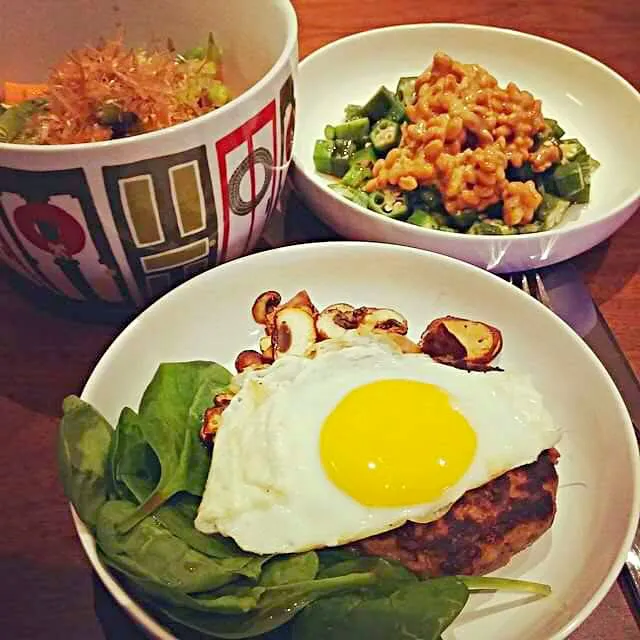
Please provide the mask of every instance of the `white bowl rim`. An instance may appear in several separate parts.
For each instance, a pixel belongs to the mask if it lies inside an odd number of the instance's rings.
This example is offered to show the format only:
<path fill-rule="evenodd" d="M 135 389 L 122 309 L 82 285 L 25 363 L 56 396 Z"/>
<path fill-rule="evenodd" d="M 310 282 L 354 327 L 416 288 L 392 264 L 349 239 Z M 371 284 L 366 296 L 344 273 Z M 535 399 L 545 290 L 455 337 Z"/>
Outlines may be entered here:
<path fill-rule="evenodd" d="M 287 30 L 287 37 L 283 48 L 278 58 L 268 71 L 253 85 L 226 104 L 210 112 L 183 122 L 164 128 L 146 132 L 138 136 L 134 136 L 113 140 L 106 140 L 94 142 L 45 145 L 16 144 L 0 142 L 0 153 L 4 151 L 25 152 L 43 154 L 53 154 L 87 152 L 97 152 L 109 146 L 119 148 L 142 140 L 151 142 L 153 138 L 163 135 L 178 128 L 186 133 L 187 127 L 192 127 L 202 123 L 205 118 L 209 120 L 218 116 L 219 112 L 244 103 L 250 100 L 266 86 L 279 72 L 291 55 L 297 45 L 298 33 L 298 26 L 297 15 L 290 0 L 272 0 L 284 10 Z"/>
<path fill-rule="evenodd" d="M 291 245 L 247 255 L 216 267 L 215 272 L 220 276 L 240 262 L 269 259 L 277 260 L 280 254 L 298 253 L 302 257 L 311 247 L 320 252 L 342 247 L 349 250 L 372 251 L 380 250 L 394 252 L 412 253 L 420 257 L 454 265 L 463 270 L 484 272 L 488 277 L 501 278 L 484 269 L 449 256 L 407 246 L 388 243 L 357 241 L 324 241 Z M 631 466 L 633 498 L 629 506 L 629 522 L 625 538 L 605 578 L 582 608 L 551 640 L 566 638 L 578 628 L 602 601 L 613 585 L 624 564 L 635 534 L 640 512 L 640 456 L 636 456 Z M 112 573 L 99 559 L 90 541 L 95 539 L 70 505 L 73 522 L 86 555 L 104 585 L 130 617 L 161 640 L 176 640 L 174 636 L 163 627 L 150 612 L 129 595 Z M 544 305 L 539 305 L 539 313 L 547 314 L 557 325 L 567 331 L 567 338 L 575 341 L 579 348 L 599 372 L 603 382 L 615 400 L 624 426 L 625 435 L 630 447 L 636 447 L 635 433 L 631 418 L 621 395 L 607 370 L 594 353 L 570 326 Z M 134 331 L 145 315 L 158 313 L 158 309 L 180 290 L 194 280 L 209 277 L 214 270 L 209 270 L 198 275 L 168 292 L 145 309 L 128 324 L 108 346 L 94 367 L 81 392 L 82 399 L 89 393 L 102 369 L 108 366 L 112 351 Z M 503 281 L 505 289 L 511 291 L 511 295 L 518 295 L 529 298 L 528 294 Z"/>
<path fill-rule="evenodd" d="M 397 24 L 358 32 L 331 42 L 317 49 L 302 59 L 299 64 L 299 74 L 303 74 L 306 63 L 322 55 L 332 48 L 348 41 L 363 39 L 369 35 L 394 31 L 451 28 L 466 31 L 477 30 L 509 34 L 527 40 L 537 41 L 572 54 L 601 70 L 634 94 L 640 109 L 640 92 L 624 77 L 597 59 L 579 50 L 554 40 L 523 31 L 471 23 L 429 22 L 423 23 Z M 587 229 L 613 217 L 640 199 L 640 181 L 635 191 L 628 197 L 602 217 L 589 221 L 578 221 L 576 226 L 565 226 L 523 235 L 473 235 L 461 233 L 449 235 L 461 242 L 500 243 L 525 242 L 534 238 L 549 238 L 575 232 L 576 228 Z M 327 184 L 316 181 L 302 166 L 297 160 L 297 155 L 294 144 L 293 160 L 296 170 L 319 186 L 323 191 L 342 204 L 375 220 L 381 220 L 380 216 L 340 196 L 328 188 Z M 426 237 L 441 238 L 444 232 L 411 225 Z M 408 222 L 382 217 L 385 222 L 392 225 L 406 225 Z"/>

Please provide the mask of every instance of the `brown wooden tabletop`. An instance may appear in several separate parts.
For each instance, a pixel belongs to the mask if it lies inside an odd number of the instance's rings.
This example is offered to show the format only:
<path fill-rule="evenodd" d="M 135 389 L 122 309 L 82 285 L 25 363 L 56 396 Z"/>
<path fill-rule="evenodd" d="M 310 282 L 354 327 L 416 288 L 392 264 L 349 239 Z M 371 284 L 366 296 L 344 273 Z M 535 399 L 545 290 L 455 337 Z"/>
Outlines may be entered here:
<path fill-rule="evenodd" d="M 99 584 L 94 590 L 93 577 L 73 529 L 68 508 L 57 480 L 54 441 L 62 396 L 80 390 L 95 361 L 118 332 L 122 324 L 73 320 L 63 308 L 45 307 L 23 294 L 7 271 L 0 271 L 0 415 L 4 440 L 0 450 L 0 475 L 2 479 L 0 569 L 0 636 L 11 640 L 41 638 L 90 639 L 103 637 L 122 639 L 143 637 L 126 621 Z M 560 41 L 593 55 L 625 76 L 635 86 L 640 87 L 640 4 L 639 0 L 571 0 L 525 3 L 508 0 L 477 0 L 470 2 L 447 0 L 394 0 L 297 0 L 301 57 L 330 41 L 354 32 L 391 24 L 434 21 L 472 22 L 520 29 Z M 575 260 L 585 277 L 592 293 L 636 372 L 640 372 L 640 322 L 636 319 L 640 305 L 640 215 L 636 216 L 608 241 Z M 618 586 L 614 586 L 600 606 L 573 636 L 571 640 L 618 640 L 640 638 L 640 634 Z"/>

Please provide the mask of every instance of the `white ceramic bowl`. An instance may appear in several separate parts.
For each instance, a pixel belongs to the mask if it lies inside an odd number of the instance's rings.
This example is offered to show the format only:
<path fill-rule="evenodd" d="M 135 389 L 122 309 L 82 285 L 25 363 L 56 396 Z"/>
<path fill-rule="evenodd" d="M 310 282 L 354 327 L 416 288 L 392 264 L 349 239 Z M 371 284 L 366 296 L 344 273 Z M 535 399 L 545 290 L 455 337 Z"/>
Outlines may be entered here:
<path fill-rule="evenodd" d="M 169 0 L 153 4 L 131 0 L 97 3 L 90 0 L 67 0 L 54 5 L 35 0 L 0 3 L 0 23 L 4 31 L 0 43 L 0 81 L 45 81 L 49 68 L 74 48 L 96 44 L 100 37 L 113 38 L 122 25 L 127 45 L 148 45 L 171 38 L 179 51 L 204 43 L 212 31 L 223 50 L 224 78 L 237 97 L 217 111 L 176 126 L 130 138 L 112 141 L 74 145 L 39 146 L 0 144 L 0 259 L 40 287 L 61 296 L 111 308 L 135 309 L 197 272 L 249 252 L 256 243 L 281 191 L 291 155 L 295 107 L 294 84 L 297 68 L 297 20 L 289 0 L 234 0 Z"/>
<path fill-rule="evenodd" d="M 372 243 L 334 242 L 283 248 L 242 258 L 196 277 L 160 299 L 131 323 L 107 350 L 91 374 L 82 394 L 114 424 L 123 406 L 137 407 L 142 393 L 160 362 L 208 358 L 227 364 L 244 348 L 255 348 L 260 332 L 251 317 L 250 307 L 257 294 L 270 288 L 288 296 L 305 287 L 318 307 L 337 302 L 396 308 L 408 317 L 411 337 L 417 338 L 429 319 L 447 314 L 485 320 L 501 328 L 505 340 L 500 364 L 507 370 L 530 372 L 552 415 L 564 432 L 560 445 L 558 512 L 552 530 L 500 571 L 498 575 L 544 581 L 552 584 L 553 596 L 517 607 L 514 595 L 475 595 L 445 638 L 459 640 L 527 640 L 565 638 L 587 617 L 612 585 L 622 565 L 638 520 L 639 495 L 638 456 L 630 419 L 615 386 L 596 357 L 568 326 L 542 305 L 498 277 L 464 263 L 443 256 L 410 248 Z M 76 518 L 76 527 L 89 559 L 116 600 L 153 636 L 165 640 L 173 637 L 139 605 L 130 598 L 96 556 L 95 540 Z M 532 325 L 543 342 L 531 334 Z"/>
<path fill-rule="evenodd" d="M 318 216 L 342 236 L 349 239 L 389 242 L 427 249 L 455 257 L 497 272 L 517 271 L 544 266 L 575 256 L 605 239 L 620 227 L 637 208 L 640 197 L 640 170 L 636 161 L 640 140 L 640 95 L 628 82 L 596 60 L 566 46 L 528 34 L 483 26 L 435 23 L 392 27 L 364 32 L 339 40 L 316 51 L 300 63 L 297 134 L 294 149 L 294 181 L 302 195 Z M 512 81 L 542 99 L 544 115 L 559 120 L 571 137 L 579 137 L 592 155 L 602 163 L 594 175 L 590 203 L 584 206 L 573 206 L 562 225 L 547 232 L 519 236 L 489 237 L 445 233 L 421 228 L 377 215 L 353 204 L 328 189 L 328 179 L 315 172 L 312 156 L 315 139 L 323 137 L 324 125 L 341 121 L 346 103 L 363 103 L 383 84 L 394 90 L 399 76 L 418 75 L 425 69 L 438 49 L 461 61 L 479 63 L 495 75 L 501 85 Z"/>

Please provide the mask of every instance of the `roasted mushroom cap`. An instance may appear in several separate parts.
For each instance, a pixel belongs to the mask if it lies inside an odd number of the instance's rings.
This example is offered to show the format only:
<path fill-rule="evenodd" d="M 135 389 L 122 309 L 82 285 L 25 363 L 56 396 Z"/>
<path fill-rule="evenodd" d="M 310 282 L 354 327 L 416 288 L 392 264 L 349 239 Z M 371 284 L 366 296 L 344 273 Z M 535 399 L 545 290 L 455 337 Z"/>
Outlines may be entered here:
<path fill-rule="evenodd" d="M 430 356 L 436 361 L 466 369 L 478 369 L 485 370 L 490 369 L 489 364 L 500 352 L 502 348 L 502 334 L 497 328 L 485 323 L 452 316 L 446 316 L 434 320 L 430 323 L 421 337 L 419 344 L 422 352 Z"/>
<path fill-rule="evenodd" d="M 252 307 L 252 315 L 256 323 L 264 325 L 267 325 L 269 316 L 272 314 L 281 302 L 281 297 L 279 293 L 275 291 L 266 291 L 257 297 Z"/>
<path fill-rule="evenodd" d="M 261 366 L 265 364 L 265 360 L 262 354 L 252 350 L 246 350 L 239 353 L 235 360 L 235 368 L 239 373 L 249 368 L 253 368 Z"/>

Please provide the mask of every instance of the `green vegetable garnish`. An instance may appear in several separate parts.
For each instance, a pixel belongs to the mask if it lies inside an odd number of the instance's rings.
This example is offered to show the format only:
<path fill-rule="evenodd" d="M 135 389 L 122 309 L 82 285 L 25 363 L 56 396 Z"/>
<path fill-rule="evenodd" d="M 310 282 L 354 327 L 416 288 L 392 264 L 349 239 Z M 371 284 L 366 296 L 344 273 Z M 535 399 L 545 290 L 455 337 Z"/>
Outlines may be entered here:
<path fill-rule="evenodd" d="M 37 113 L 45 108 L 47 103 L 46 99 L 34 99 L 24 101 L 5 110 L 0 116 L 0 143 L 6 143 L 14 141 L 23 131 L 29 119 Z"/>

